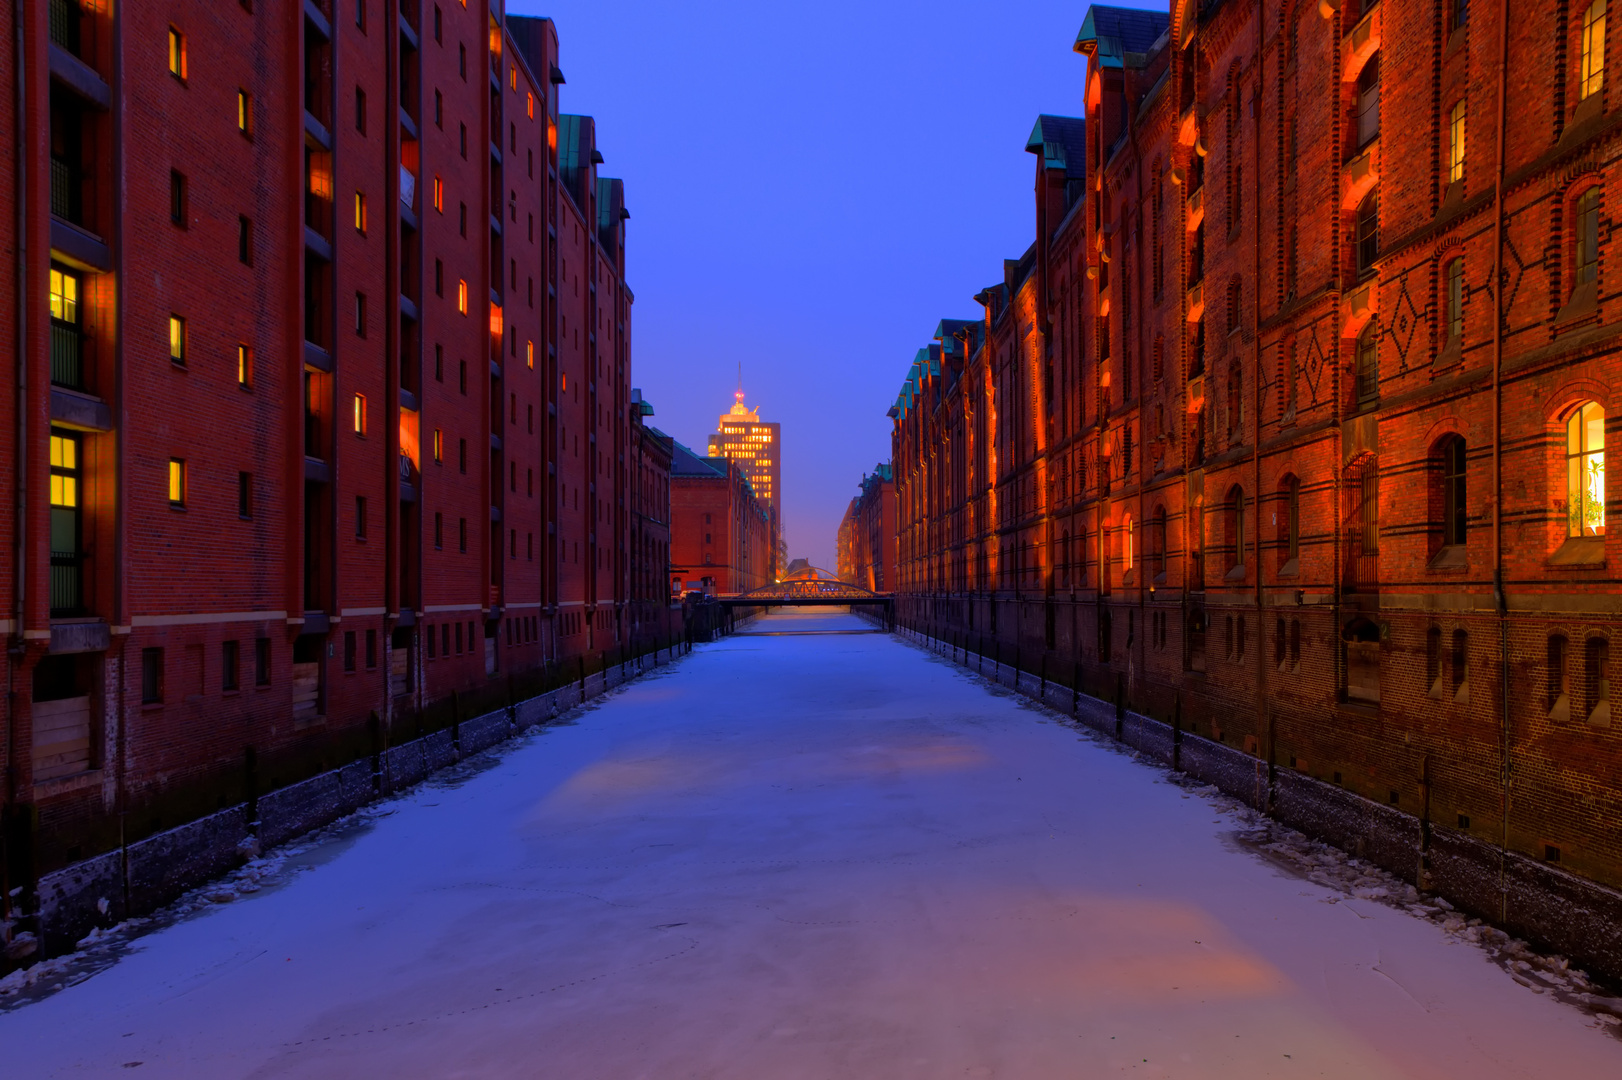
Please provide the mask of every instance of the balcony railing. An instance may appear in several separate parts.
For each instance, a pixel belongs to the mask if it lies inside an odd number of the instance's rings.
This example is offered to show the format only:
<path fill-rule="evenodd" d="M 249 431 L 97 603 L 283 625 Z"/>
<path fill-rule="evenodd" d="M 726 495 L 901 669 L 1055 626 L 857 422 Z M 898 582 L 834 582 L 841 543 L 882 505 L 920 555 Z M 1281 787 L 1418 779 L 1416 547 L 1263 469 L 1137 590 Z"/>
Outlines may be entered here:
<path fill-rule="evenodd" d="M 52 617 L 73 617 L 83 613 L 83 556 L 74 552 L 61 552 L 53 550 L 51 554 L 50 605 Z"/>
<path fill-rule="evenodd" d="M 50 0 L 48 11 L 49 37 L 51 41 L 65 50 L 75 55 L 79 55 L 82 11 L 82 0 Z"/>
<path fill-rule="evenodd" d="M 1362 593 L 1378 592 L 1379 583 L 1378 554 L 1378 541 L 1369 537 L 1370 528 L 1359 520 L 1346 529 L 1346 557 L 1344 585 L 1347 592 Z"/>
<path fill-rule="evenodd" d="M 78 170 L 70 163 L 54 156 L 51 160 L 51 213 L 57 217 L 75 224 L 81 224 L 81 188 Z"/>
<path fill-rule="evenodd" d="M 77 327 L 52 321 L 50 326 L 51 376 L 53 384 L 76 390 L 86 390 L 84 382 L 83 344 L 84 339 Z"/>

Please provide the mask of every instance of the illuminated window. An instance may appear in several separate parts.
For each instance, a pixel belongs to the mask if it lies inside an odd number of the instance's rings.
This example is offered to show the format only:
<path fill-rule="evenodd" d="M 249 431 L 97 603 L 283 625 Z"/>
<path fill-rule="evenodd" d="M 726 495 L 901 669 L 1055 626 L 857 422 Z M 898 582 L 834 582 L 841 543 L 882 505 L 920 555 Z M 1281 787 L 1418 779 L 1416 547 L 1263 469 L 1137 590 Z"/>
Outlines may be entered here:
<path fill-rule="evenodd" d="M 237 119 L 239 132 L 245 135 L 251 135 L 252 109 L 252 100 L 250 94 L 245 90 L 239 89 L 237 97 L 238 113 Z"/>
<path fill-rule="evenodd" d="M 186 320 L 178 315 L 171 315 L 169 321 L 169 356 L 173 363 L 183 366 L 186 362 L 187 352 L 187 335 Z"/>
<path fill-rule="evenodd" d="M 1587 99 L 1602 88 L 1605 54 L 1606 0 L 1594 0 L 1583 14 L 1579 74 L 1579 100 Z"/>
<path fill-rule="evenodd" d="M 534 93 L 527 93 L 527 113 L 529 120 L 534 118 Z"/>
<path fill-rule="evenodd" d="M 173 458 L 169 461 L 168 480 L 169 501 L 171 506 L 175 508 L 184 508 L 186 504 L 187 487 L 186 482 L 186 464 L 183 459 Z"/>
<path fill-rule="evenodd" d="M 354 221 L 355 229 L 364 236 L 367 231 L 367 209 L 366 196 L 358 190 L 355 194 L 354 209 Z"/>
<path fill-rule="evenodd" d="M 53 267 L 50 271 L 49 287 L 50 291 L 50 313 L 53 320 L 75 326 L 79 325 L 79 280 L 76 275 Z"/>
<path fill-rule="evenodd" d="M 465 316 L 468 312 L 468 287 L 465 280 L 459 280 L 458 285 L 458 311 Z"/>
<path fill-rule="evenodd" d="M 433 431 L 432 442 L 432 449 L 433 459 L 436 464 L 442 464 L 443 460 L 443 434 L 442 430 L 437 428 Z"/>
<path fill-rule="evenodd" d="M 79 443 L 76 437 L 64 434 L 59 435 L 53 430 L 50 440 L 50 504 L 53 508 L 76 509 L 80 506 L 79 483 Z M 58 540 L 53 535 L 53 549 L 60 547 Z"/>
<path fill-rule="evenodd" d="M 237 351 L 237 377 L 239 386 L 245 389 L 251 386 L 252 364 L 252 351 L 246 344 L 239 344 Z"/>
<path fill-rule="evenodd" d="M 443 214 L 444 204 L 444 184 L 442 178 L 436 175 L 434 178 L 432 187 L 433 197 L 433 203 L 435 210 Z"/>
<path fill-rule="evenodd" d="M 1453 106 L 1450 116 L 1449 137 L 1450 142 L 1449 153 L 1449 182 L 1462 180 L 1466 149 L 1466 102 L 1462 99 Z"/>
<path fill-rule="evenodd" d="M 186 44 L 184 35 L 176 28 L 170 27 L 168 33 L 168 60 L 170 73 L 183 80 L 186 78 Z"/>
<path fill-rule="evenodd" d="M 517 88 L 518 75 L 516 66 L 510 66 L 510 83 L 511 89 L 516 90 Z"/>
<path fill-rule="evenodd" d="M 526 341 L 527 365 L 529 369 L 533 370 L 534 366 L 534 347 L 532 341 Z"/>
<path fill-rule="evenodd" d="M 1605 466 L 1604 462 L 1605 426 L 1605 411 L 1598 403 L 1586 402 L 1574 411 L 1567 422 L 1567 451 L 1568 535 L 1572 537 L 1604 536 L 1605 531 Z"/>
<path fill-rule="evenodd" d="M 353 422 L 355 434 L 363 437 L 367 431 L 367 404 L 365 396 L 357 393 L 354 397 L 353 412 Z"/>

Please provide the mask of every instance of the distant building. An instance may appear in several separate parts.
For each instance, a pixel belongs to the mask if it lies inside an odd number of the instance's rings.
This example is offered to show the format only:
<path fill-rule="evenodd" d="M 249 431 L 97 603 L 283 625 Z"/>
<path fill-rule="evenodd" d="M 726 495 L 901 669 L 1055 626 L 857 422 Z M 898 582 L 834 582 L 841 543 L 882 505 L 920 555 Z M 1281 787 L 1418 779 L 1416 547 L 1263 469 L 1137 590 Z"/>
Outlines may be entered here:
<path fill-rule="evenodd" d="M 639 389 L 631 389 L 631 457 L 628 463 L 628 481 L 631 579 L 629 584 L 630 632 L 632 642 L 662 636 L 672 624 L 671 591 L 667 585 L 671 539 L 671 471 L 675 440 L 645 422 L 654 412 L 652 405 L 643 399 Z"/>
<path fill-rule="evenodd" d="M 760 421 L 757 409 L 751 410 L 744 405 L 744 391 L 740 388 L 729 411 L 719 417 L 717 432 L 709 437 L 708 453 L 711 458 L 723 457 L 736 461 L 770 516 L 772 534 L 773 576 L 786 561 L 780 514 L 781 468 L 780 424 Z"/>
<path fill-rule="evenodd" d="M 671 544 L 670 585 L 673 594 L 695 591 L 717 594 L 732 594 L 750 590 L 774 581 L 774 528 L 769 508 L 758 498 L 739 463 L 723 458 L 703 458 L 679 442 L 674 442 L 671 475 Z"/>
<path fill-rule="evenodd" d="M 840 579 L 879 592 L 894 591 L 896 579 L 895 489 L 890 463 L 881 463 L 861 480 L 861 493 L 852 500 L 840 525 L 838 537 L 838 566 Z"/>

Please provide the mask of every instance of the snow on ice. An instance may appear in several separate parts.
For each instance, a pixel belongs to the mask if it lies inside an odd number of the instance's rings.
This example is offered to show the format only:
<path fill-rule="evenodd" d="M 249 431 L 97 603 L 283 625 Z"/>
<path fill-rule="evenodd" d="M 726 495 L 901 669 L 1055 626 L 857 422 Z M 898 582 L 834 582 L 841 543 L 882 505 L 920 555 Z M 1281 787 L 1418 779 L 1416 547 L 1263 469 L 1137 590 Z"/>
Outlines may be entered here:
<path fill-rule="evenodd" d="M 552 726 L 280 851 L 243 851 L 246 866 L 156 917 L 90 935 L 79 954 L 42 963 L 0 982 L 0 1059 L 5 1077 L 543 1077 L 573 1080 L 1051 1077 L 1613 1078 L 1622 1074 L 1621 1006 L 1577 972 L 1336 849 L 1307 839 L 925 653 L 884 635 L 776 636 L 770 631 L 866 627 L 846 614 L 785 613 L 707 647 Z"/>

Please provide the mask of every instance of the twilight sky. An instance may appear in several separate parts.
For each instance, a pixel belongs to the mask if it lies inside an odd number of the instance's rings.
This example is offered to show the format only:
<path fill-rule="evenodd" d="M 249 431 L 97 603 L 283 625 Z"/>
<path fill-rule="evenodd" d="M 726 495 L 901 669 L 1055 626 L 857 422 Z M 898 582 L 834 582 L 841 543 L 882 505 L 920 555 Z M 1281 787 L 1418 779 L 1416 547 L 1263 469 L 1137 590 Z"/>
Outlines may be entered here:
<path fill-rule="evenodd" d="M 678 5 L 665 0 L 509 0 L 511 13 L 551 16 L 559 31 L 564 111 L 596 116 L 603 175 L 624 177 L 629 210 L 628 277 L 633 293 L 633 382 L 654 405 L 656 426 L 702 453 L 719 415 L 730 405 L 740 361 L 748 403 L 783 426 L 783 498 L 788 552 L 833 569 L 837 525 L 864 472 L 889 457 L 889 409 L 913 357 L 942 317 L 978 317 L 973 293 L 1001 278 L 1001 259 L 1018 257 L 1033 240 L 1034 159 L 1022 149 L 1038 112 L 1081 115 L 1085 61 L 1070 50 L 1087 4 L 1005 0 L 830 0 L 808 7 L 722 0 Z"/>

